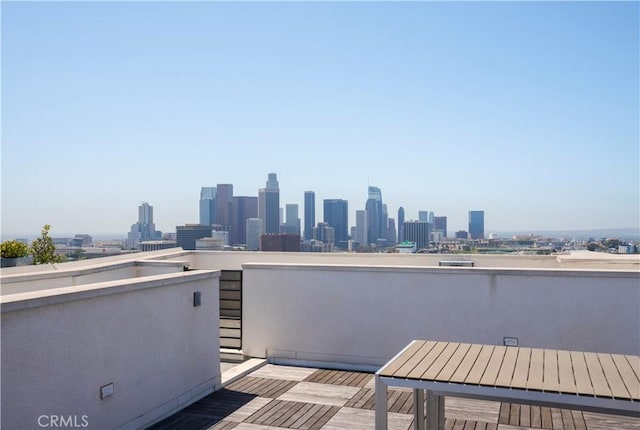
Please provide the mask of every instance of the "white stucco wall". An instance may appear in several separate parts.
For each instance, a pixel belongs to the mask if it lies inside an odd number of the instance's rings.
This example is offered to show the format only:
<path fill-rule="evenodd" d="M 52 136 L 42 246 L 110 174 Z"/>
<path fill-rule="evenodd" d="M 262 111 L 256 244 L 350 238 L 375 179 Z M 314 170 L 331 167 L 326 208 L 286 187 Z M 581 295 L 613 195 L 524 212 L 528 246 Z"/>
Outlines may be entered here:
<path fill-rule="evenodd" d="M 483 269 L 281 265 L 244 264 L 243 281 L 243 352 L 251 356 L 375 365 L 382 364 L 413 339 L 433 339 L 475 343 L 502 344 L 505 336 L 518 338 L 520 346 L 527 346 L 634 354 L 640 354 L 640 278 L 637 272 L 623 272 L 548 270 Z"/>
<path fill-rule="evenodd" d="M 81 418 L 85 415 L 89 428 L 137 428 L 178 409 L 220 387 L 218 281 L 219 271 L 192 271 L 6 296 L 2 297 L 1 417 L 3 428 L 38 428 L 38 420 L 41 415 L 74 416 L 82 424 Z M 114 383 L 114 394 L 103 401 L 100 397 L 100 386 Z M 196 290 L 201 293 L 202 305 L 193 307 L 193 294 Z"/>
<path fill-rule="evenodd" d="M 51 270 L 13 274 L 10 270 L 2 273 L 0 288 L 0 294 L 5 295 L 52 289 L 132 278 L 182 272 L 185 265 L 189 265 L 188 257 L 176 260 L 152 261 L 138 261 L 130 257 L 130 261 L 110 262 L 95 259 L 93 265 L 82 265 L 66 264 L 59 268 L 51 265 Z"/>

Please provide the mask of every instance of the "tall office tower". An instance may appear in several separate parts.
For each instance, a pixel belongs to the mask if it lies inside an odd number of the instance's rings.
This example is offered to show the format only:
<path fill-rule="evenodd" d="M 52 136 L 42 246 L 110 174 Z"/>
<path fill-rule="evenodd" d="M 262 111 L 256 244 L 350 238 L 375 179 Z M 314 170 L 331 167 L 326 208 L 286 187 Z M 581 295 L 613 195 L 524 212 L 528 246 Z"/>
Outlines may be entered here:
<path fill-rule="evenodd" d="M 313 235 L 313 228 L 315 225 L 315 193 L 312 191 L 305 191 L 304 196 L 304 240 L 308 240 L 312 239 Z"/>
<path fill-rule="evenodd" d="M 445 216 L 436 216 L 435 219 L 434 227 L 436 232 L 441 232 L 443 238 L 447 238 L 447 217 Z"/>
<path fill-rule="evenodd" d="M 394 218 L 388 218 L 387 222 L 386 233 L 387 244 L 390 246 L 395 246 L 396 242 L 396 233 L 397 235 L 396 229 L 395 222 Z"/>
<path fill-rule="evenodd" d="M 432 229 L 435 221 L 435 216 L 434 212 L 430 211 L 429 210 L 428 217 L 428 221 L 431 225 Z"/>
<path fill-rule="evenodd" d="M 405 218 L 405 212 L 403 207 L 398 208 L 398 243 L 400 243 L 404 241 L 404 237 L 403 226 Z"/>
<path fill-rule="evenodd" d="M 241 244 L 246 244 L 246 223 L 247 219 L 258 217 L 258 198 L 253 196 L 234 196 L 233 200 L 231 218 L 231 232 L 230 241 L 232 245 Z"/>
<path fill-rule="evenodd" d="M 246 237 L 245 241 L 246 245 L 246 250 L 255 251 L 260 249 L 260 237 L 263 233 L 263 221 L 259 218 L 250 218 L 246 220 Z"/>
<path fill-rule="evenodd" d="M 425 222 L 429 222 L 429 218 L 428 211 L 419 211 L 418 214 L 418 221 Z"/>
<path fill-rule="evenodd" d="M 138 208 L 138 222 L 133 224 L 132 225 L 127 238 L 127 246 L 133 248 L 137 248 L 140 242 L 152 240 L 156 240 L 161 238 L 161 232 L 155 230 L 155 225 L 153 221 L 153 207 L 146 202 L 143 202 Z"/>
<path fill-rule="evenodd" d="M 484 239 L 484 211 L 469 211 L 468 215 L 469 219 L 469 231 L 468 229 L 470 239 Z"/>
<path fill-rule="evenodd" d="M 263 220 L 264 233 L 279 233 L 280 219 L 279 192 L 278 183 L 275 173 L 269 173 L 265 188 L 259 189 L 258 202 L 258 217 Z"/>
<path fill-rule="evenodd" d="M 196 240 L 212 236 L 212 227 L 198 224 L 187 224 L 183 226 L 176 226 L 176 238 L 177 246 L 181 247 L 185 250 L 196 250 Z"/>
<path fill-rule="evenodd" d="M 286 204 L 285 207 L 286 219 L 283 225 L 283 233 L 296 234 L 300 235 L 300 221 L 298 213 L 299 213 L 297 204 Z"/>
<path fill-rule="evenodd" d="M 388 225 L 388 214 L 387 205 L 383 203 L 382 206 L 382 238 L 386 238 L 387 231 Z"/>
<path fill-rule="evenodd" d="M 355 240 L 359 243 L 360 247 L 366 247 L 368 243 L 367 240 L 367 212 L 364 210 L 356 210 L 356 227 Z"/>
<path fill-rule="evenodd" d="M 404 231 L 404 235 L 405 241 L 415 242 L 418 250 L 426 248 L 429 246 L 429 240 L 430 236 L 429 223 L 425 221 L 405 221 L 403 227 Z"/>
<path fill-rule="evenodd" d="M 346 249 L 348 245 L 348 203 L 346 200 L 338 199 L 324 199 L 324 222 L 329 224 L 335 231 L 335 243 L 337 247 Z"/>
<path fill-rule="evenodd" d="M 231 215 L 233 200 L 233 184 L 218 184 L 216 194 L 216 220 L 215 224 L 222 226 L 222 229 L 229 231 L 231 228 Z"/>
<path fill-rule="evenodd" d="M 367 225 L 368 229 L 367 238 L 368 244 L 373 244 L 377 243 L 377 240 L 384 237 L 383 231 L 385 226 L 383 223 L 383 206 L 381 192 L 380 188 L 372 186 L 369 186 L 368 191 L 368 198 L 365 207 L 367 214 Z"/>
<path fill-rule="evenodd" d="M 199 205 L 199 220 L 201 225 L 212 225 L 216 223 L 216 187 L 202 187 L 201 189 Z"/>

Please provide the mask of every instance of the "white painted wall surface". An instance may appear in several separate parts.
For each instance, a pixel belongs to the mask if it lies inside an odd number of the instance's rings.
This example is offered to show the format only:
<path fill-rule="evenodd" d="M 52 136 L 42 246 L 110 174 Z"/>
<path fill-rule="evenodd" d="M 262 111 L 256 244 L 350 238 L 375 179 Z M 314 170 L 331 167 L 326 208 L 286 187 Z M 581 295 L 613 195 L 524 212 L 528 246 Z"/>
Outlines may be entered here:
<path fill-rule="evenodd" d="M 5 295 L 37 291 L 103 282 L 107 282 L 115 280 L 182 272 L 185 265 L 189 265 L 187 257 L 180 260 L 162 261 L 138 261 L 130 256 L 130 261 L 114 263 L 110 263 L 99 260 L 94 260 L 94 265 L 82 266 L 67 264 L 62 268 L 47 271 L 17 274 L 3 273 L 0 290 L 1 295 Z"/>
<path fill-rule="evenodd" d="M 85 416 L 91 429 L 136 428 L 174 411 L 220 387 L 218 281 L 219 271 L 193 271 L 91 285 L 87 291 L 53 290 L 2 297 L 2 359 L 1 364 L 2 428 L 37 428 L 40 415 Z M 99 389 L 101 385 L 114 383 L 115 394 L 101 401 Z M 201 291 L 202 306 L 193 307 L 194 291 Z"/>
<path fill-rule="evenodd" d="M 243 352 L 254 357 L 276 357 L 300 360 L 376 365 L 384 363 L 413 339 L 431 339 L 473 343 L 502 344 L 504 336 L 518 337 L 520 346 L 525 346 L 632 354 L 640 354 L 640 278 L 638 273 L 593 271 L 421 268 L 245 264 L 243 275 Z"/>

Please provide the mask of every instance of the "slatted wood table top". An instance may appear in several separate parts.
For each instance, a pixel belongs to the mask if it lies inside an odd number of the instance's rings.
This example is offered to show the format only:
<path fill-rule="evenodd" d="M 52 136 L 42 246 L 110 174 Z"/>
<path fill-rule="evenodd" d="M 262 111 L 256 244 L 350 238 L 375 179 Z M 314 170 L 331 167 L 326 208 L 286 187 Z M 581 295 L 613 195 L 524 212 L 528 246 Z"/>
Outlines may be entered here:
<path fill-rule="evenodd" d="M 640 356 L 628 355 L 502 346 L 418 340 L 411 343 L 405 350 L 378 372 L 380 376 L 396 378 L 528 390 L 623 400 L 640 401 Z"/>

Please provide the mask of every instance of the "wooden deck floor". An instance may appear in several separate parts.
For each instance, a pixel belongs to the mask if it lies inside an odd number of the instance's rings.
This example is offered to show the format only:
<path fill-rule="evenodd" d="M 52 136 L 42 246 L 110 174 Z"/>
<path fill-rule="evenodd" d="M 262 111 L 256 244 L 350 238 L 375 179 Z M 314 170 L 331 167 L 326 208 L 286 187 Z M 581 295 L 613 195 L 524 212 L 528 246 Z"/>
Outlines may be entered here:
<path fill-rule="evenodd" d="M 268 430 L 272 429 L 345 430 L 372 429 L 374 425 L 374 395 L 373 374 L 368 373 L 271 365 L 267 365 L 193 404 L 150 428 L 154 430 Z M 630 418 L 559 409 L 447 397 L 446 401 L 445 430 L 507 430 L 528 429 L 571 430 L 640 429 L 640 418 Z M 389 428 L 406 430 L 413 427 L 411 390 L 403 389 L 390 389 L 388 394 Z"/>

